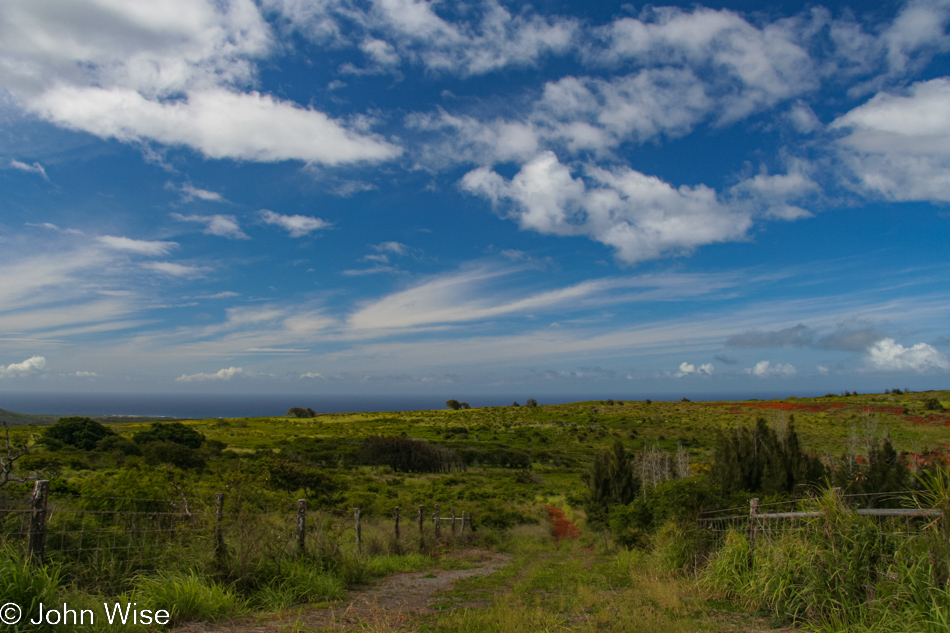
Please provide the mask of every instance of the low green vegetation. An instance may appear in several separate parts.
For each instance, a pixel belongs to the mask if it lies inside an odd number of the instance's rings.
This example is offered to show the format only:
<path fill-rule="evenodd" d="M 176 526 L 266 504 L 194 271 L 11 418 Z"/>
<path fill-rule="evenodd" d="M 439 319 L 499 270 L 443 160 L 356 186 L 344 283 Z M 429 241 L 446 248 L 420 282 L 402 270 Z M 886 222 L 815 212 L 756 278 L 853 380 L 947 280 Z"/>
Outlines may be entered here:
<path fill-rule="evenodd" d="M 88 418 L 64 418 L 52 425 L 10 427 L 0 492 L 0 520 L 9 568 L 26 570 L 25 506 L 33 479 L 49 479 L 51 505 L 46 566 L 23 596 L 69 595 L 78 603 L 125 596 L 180 604 L 173 621 L 229 618 L 339 600 L 347 588 L 393 572 L 435 566 L 447 548 L 476 544 L 509 549 L 515 566 L 472 584 L 508 583 L 498 606 L 451 610 L 423 624 L 433 630 L 630 630 L 609 622 L 647 621 L 637 630 L 729 630 L 728 622 L 710 623 L 710 592 L 783 623 L 807 624 L 819 630 L 948 630 L 946 520 L 912 520 L 913 539 L 892 524 L 853 513 L 855 507 L 899 507 L 913 499 L 878 494 L 908 489 L 923 506 L 949 509 L 944 471 L 950 393 L 895 390 L 880 394 L 719 403 L 609 400 L 569 404 L 474 408 L 452 399 L 444 411 L 326 414 L 296 406 L 282 417 L 102 423 Z M 751 498 L 800 510 L 821 507 L 827 513 L 752 542 L 747 524 L 732 521 L 739 531 L 704 530 L 698 520 L 712 511 L 739 508 L 730 514 L 748 516 Z M 547 506 L 556 506 L 582 527 L 584 543 L 550 540 Z M 441 516 L 471 514 L 474 529 L 452 539 L 446 522 L 436 539 L 432 515 L 438 503 Z M 306 499 L 308 530 L 303 551 L 295 537 L 297 499 Z M 362 543 L 355 547 L 354 508 L 360 508 Z M 401 538 L 394 537 L 395 508 L 401 509 Z M 844 490 L 835 507 L 828 499 L 832 486 Z M 424 532 L 418 533 L 418 507 L 423 506 Z M 561 586 L 575 572 L 584 582 Z"/>

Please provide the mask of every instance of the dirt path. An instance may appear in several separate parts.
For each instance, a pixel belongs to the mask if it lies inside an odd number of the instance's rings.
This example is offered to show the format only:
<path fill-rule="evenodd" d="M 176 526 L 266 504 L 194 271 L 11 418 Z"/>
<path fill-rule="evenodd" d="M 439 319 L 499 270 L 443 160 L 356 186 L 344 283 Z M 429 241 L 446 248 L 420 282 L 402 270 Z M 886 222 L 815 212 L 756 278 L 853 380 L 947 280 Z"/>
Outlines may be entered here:
<path fill-rule="evenodd" d="M 398 631 L 407 628 L 415 616 L 435 613 L 439 594 L 450 590 L 455 582 L 461 579 L 489 575 L 499 570 L 510 561 L 510 556 L 485 549 L 468 549 L 453 554 L 453 558 L 471 564 L 471 568 L 399 573 L 385 578 L 371 585 L 349 591 L 344 599 L 337 604 L 326 608 L 305 607 L 273 614 L 258 615 L 227 623 L 190 623 L 175 629 L 175 633 L 287 633 L 299 631 L 328 631 L 380 629 Z"/>

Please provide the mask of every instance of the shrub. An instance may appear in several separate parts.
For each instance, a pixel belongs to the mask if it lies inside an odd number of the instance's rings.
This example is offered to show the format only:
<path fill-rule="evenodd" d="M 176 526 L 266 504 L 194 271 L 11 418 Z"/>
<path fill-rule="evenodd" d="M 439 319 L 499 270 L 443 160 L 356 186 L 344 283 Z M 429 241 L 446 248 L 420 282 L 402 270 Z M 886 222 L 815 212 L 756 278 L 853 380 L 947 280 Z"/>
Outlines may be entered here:
<path fill-rule="evenodd" d="M 146 444 L 152 442 L 170 442 L 195 449 L 200 448 L 205 439 L 204 435 L 179 422 L 153 423 L 149 429 L 134 433 L 132 439 L 136 444 Z"/>
<path fill-rule="evenodd" d="M 60 419 L 45 431 L 44 436 L 54 439 L 64 444 L 84 450 L 94 450 L 99 441 L 108 436 L 114 435 L 113 431 L 100 423 L 87 417 L 69 417 Z"/>
<path fill-rule="evenodd" d="M 144 445 L 142 450 L 146 463 L 150 465 L 156 465 L 164 463 L 168 463 L 183 469 L 202 469 L 205 465 L 205 459 L 199 452 L 193 449 L 171 441 L 152 441 Z"/>

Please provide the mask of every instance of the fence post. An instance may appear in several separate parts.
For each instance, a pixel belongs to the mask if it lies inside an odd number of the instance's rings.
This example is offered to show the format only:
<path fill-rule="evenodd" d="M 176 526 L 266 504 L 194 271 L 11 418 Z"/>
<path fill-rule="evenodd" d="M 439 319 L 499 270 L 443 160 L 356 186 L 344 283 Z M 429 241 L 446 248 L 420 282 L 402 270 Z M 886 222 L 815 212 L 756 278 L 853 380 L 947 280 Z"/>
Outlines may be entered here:
<path fill-rule="evenodd" d="M 215 559 L 221 563 L 226 556 L 226 549 L 223 534 L 223 530 L 222 525 L 223 517 L 224 493 L 215 493 L 215 538 L 214 553 Z"/>
<path fill-rule="evenodd" d="M 750 543 L 753 548 L 755 547 L 757 537 L 758 525 L 757 517 L 759 505 L 759 498 L 754 498 L 750 500 Z"/>
<path fill-rule="evenodd" d="M 436 503 L 435 510 L 435 534 L 436 538 L 440 538 L 440 505 Z"/>
<path fill-rule="evenodd" d="M 424 505 L 419 505 L 418 514 L 419 540 L 420 553 L 424 546 Z"/>
<path fill-rule="evenodd" d="M 361 532 L 360 511 L 359 507 L 354 509 L 355 528 L 357 549 L 358 552 L 361 552 Z"/>
<path fill-rule="evenodd" d="M 306 511 L 307 503 L 306 499 L 299 499 L 297 503 L 297 535 L 298 555 L 302 556 L 305 554 L 306 546 L 305 542 L 306 530 Z"/>
<path fill-rule="evenodd" d="M 451 511 L 452 526 L 451 531 L 452 529 L 452 534 L 454 538 L 454 536 L 456 532 L 456 516 L 454 510 L 454 508 L 451 508 L 450 513 Z"/>
<path fill-rule="evenodd" d="M 464 534 L 466 517 L 466 513 L 463 509 L 461 519 L 461 521 L 460 536 Z"/>
<path fill-rule="evenodd" d="M 398 542 L 400 536 L 399 519 L 400 521 L 399 509 L 398 505 L 395 508 L 395 537 Z"/>
<path fill-rule="evenodd" d="M 45 558 L 45 542 L 47 519 L 47 505 L 49 486 L 49 480 L 38 480 L 34 483 L 34 487 L 31 499 L 31 510 L 28 548 L 29 556 L 33 564 L 37 566 L 42 566 Z"/>

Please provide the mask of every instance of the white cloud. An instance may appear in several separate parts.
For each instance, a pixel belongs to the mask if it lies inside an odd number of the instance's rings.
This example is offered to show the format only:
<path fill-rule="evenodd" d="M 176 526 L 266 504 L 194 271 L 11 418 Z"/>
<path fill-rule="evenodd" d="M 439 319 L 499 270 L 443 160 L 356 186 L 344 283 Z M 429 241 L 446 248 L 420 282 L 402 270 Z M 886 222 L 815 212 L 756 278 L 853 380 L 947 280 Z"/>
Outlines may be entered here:
<path fill-rule="evenodd" d="M 262 219 L 265 223 L 279 226 L 285 229 L 289 232 L 290 237 L 301 237 L 314 231 L 324 229 L 333 225 L 324 220 L 310 216 L 296 215 L 282 215 L 266 209 L 259 212 Z"/>
<path fill-rule="evenodd" d="M 17 160 L 13 159 L 10 162 L 10 167 L 19 170 L 40 175 L 44 180 L 49 181 L 49 178 L 43 166 L 38 161 L 31 164 L 27 164 Z"/>
<path fill-rule="evenodd" d="M 820 365 L 816 365 L 816 368 L 820 375 L 828 375 L 829 373 L 829 368 L 825 366 L 818 364 Z"/>
<path fill-rule="evenodd" d="M 241 229 L 235 217 L 231 215 L 227 215 L 217 214 L 208 216 L 190 215 L 186 216 L 178 213 L 172 213 L 171 216 L 180 221 L 204 223 L 206 227 L 203 232 L 207 234 L 236 239 L 251 239 Z"/>
<path fill-rule="evenodd" d="M 742 239 L 752 224 L 751 212 L 732 209 L 721 203 L 713 190 L 702 185 L 674 187 L 659 179 L 624 167 L 610 170 L 598 167 L 587 167 L 585 179 L 573 177 L 568 167 L 560 163 L 553 152 L 544 152 L 527 164 L 509 181 L 484 167 L 467 173 L 460 183 L 463 189 L 487 198 L 524 229 L 555 235 L 583 235 L 615 248 L 617 257 L 628 264 L 674 253 L 684 253 L 702 245 Z"/>
<path fill-rule="evenodd" d="M 208 295 L 203 295 L 194 297 L 200 299 L 215 299 L 232 298 L 240 296 L 240 294 L 236 292 L 230 291 L 224 291 Z"/>
<path fill-rule="evenodd" d="M 793 203 L 820 192 L 820 186 L 805 172 L 806 166 L 800 163 L 795 163 L 787 174 L 774 174 L 760 173 L 733 186 L 730 190 L 734 202 L 748 202 L 753 205 L 757 215 L 762 217 L 786 220 L 795 220 L 813 216 L 809 211 Z"/>
<path fill-rule="evenodd" d="M 754 367 L 744 369 L 745 373 L 758 377 L 764 378 L 772 376 L 784 376 L 789 377 L 794 375 L 798 372 L 792 364 L 784 364 L 778 363 L 773 366 L 768 360 L 764 360 L 757 363 Z"/>
<path fill-rule="evenodd" d="M 690 375 L 712 375 L 715 367 L 711 364 L 702 364 L 698 367 L 690 363 L 682 362 L 679 367 L 678 371 L 673 374 L 676 377 L 684 377 Z"/>
<path fill-rule="evenodd" d="M 332 165 L 367 160 L 384 160 L 398 156 L 400 149 L 367 132 L 353 130 L 317 110 L 255 92 L 241 92 L 237 89 L 254 83 L 257 59 L 263 59 L 274 49 L 270 29 L 253 0 L 158 0 L 146 3 L 117 2 L 113 0 L 75 0 L 66 6 L 47 0 L 9 0 L 0 16 L 0 80 L 23 108 L 58 125 L 125 142 L 149 140 L 168 145 L 188 146 L 208 157 L 270 162 L 293 160 Z"/>
<path fill-rule="evenodd" d="M 43 117 L 67 128 L 85 131 L 101 137 L 129 141 L 153 140 L 163 144 L 190 146 L 209 158 L 221 159 L 226 158 L 264 162 L 295 160 L 332 165 L 368 160 L 375 161 L 394 158 L 401 152 L 399 148 L 375 136 L 362 135 L 347 129 L 321 112 L 255 92 L 239 94 L 221 88 L 190 92 L 185 100 L 154 102 L 132 89 L 63 86 L 51 89 L 32 101 L 32 108 Z"/>
<path fill-rule="evenodd" d="M 186 183 L 179 188 L 183 195 L 183 200 L 186 202 L 196 199 L 213 202 L 226 202 L 225 198 L 220 193 L 208 190 L 198 188 Z"/>
<path fill-rule="evenodd" d="M 886 371 L 912 371 L 920 373 L 935 371 L 945 371 L 950 370 L 950 362 L 947 357 L 930 345 L 923 343 L 919 343 L 909 348 L 897 343 L 892 338 L 885 338 L 877 342 L 868 349 L 867 360 L 869 365 L 874 369 Z"/>
<path fill-rule="evenodd" d="M 44 370 L 47 364 L 46 358 L 42 356 L 33 356 L 19 363 L 14 363 L 4 366 L 0 365 L 0 378 L 7 377 L 18 377 L 38 374 Z"/>
<path fill-rule="evenodd" d="M 152 256 L 165 255 L 172 249 L 179 245 L 174 242 L 152 241 L 137 240 L 125 237 L 113 236 L 100 236 L 96 238 L 102 244 L 111 249 Z"/>
<path fill-rule="evenodd" d="M 223 380 L 227 381 L 236 376 L 247 375 L 241 367 L 231 367 L 222 369 L 214 373 L 199 373 L 188 375 L 184 374 L 177 378 L 175 382 L 189 382 L 211 380 Z"/>
<path fill-rule="evenodd" d="M 77 371 L 69 375 L 77 377 L 83 377 L 87 378 L 92 377 L 97 377 L 100 375 L 95 372 L 83 371 Z"/>
<path fill-rule="evenodd" d="M 912 85 L 905 94 L 879 93 L 867 102 L 833 121 L 829 128 L 847 133 L 839 142 L 842 155 L 859 180 L 862 188 L 894 200 L 913 200 L 950 201 L 950 78 L 939 78 Z"/>
<path fill-rule="evenodd" d="M 142 264 L 142 267 L 164 274 L 174 277 L 181 277 L 186 278 L 201 277 L 211 269 L 205 267 L 191 266 L 179 264 L 171 262 L 147 262 Z"/>
<path fill-rule="evenodd" d="M 930 57 L 926 54 L 921 57 L 920 52 L 933 53 L 950 50 L 950 38 L 945 31 L 950 20 L 950 5 L 944 0 L 909 0 L 901 10 L 893 22 L 885 31 L 882 38 L 886 44 L 888 60 L 892 74 L 905 73 L 911 66 L 918 66 Z"/>
<path fill-rule="evenodd" d="M 685 66 L 701 70 L 704 77 L 709 77 L 708 92 L 716 95 L 719 122 L 731 122 L 790 97 L 812 90 L 818 86 L 818 74 L 814 62 L 798 40 L 800 36 L 788 21 L 764 24 L 761 28 L 754 26 L 732 11 L 699 7 L 689 11 L 671 7 L 656 7 L 645 11 L 641 19 L 622 18 L 594 31 L 603 43 L 603 47 L 593 47 L 588 54 L 591 59 L 608 64 L 631 60 L 647 65 Z"/>
<path fill-rule="evenodd" d="M 409 247 L 402 243 L 394 241 L 387 241 L 376 245 L 372 245 L 373 249 L 380 253 L 388 253 L 398 255 L 404 255 L 408 253 Z"/>

